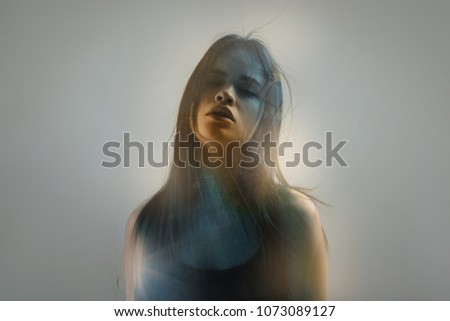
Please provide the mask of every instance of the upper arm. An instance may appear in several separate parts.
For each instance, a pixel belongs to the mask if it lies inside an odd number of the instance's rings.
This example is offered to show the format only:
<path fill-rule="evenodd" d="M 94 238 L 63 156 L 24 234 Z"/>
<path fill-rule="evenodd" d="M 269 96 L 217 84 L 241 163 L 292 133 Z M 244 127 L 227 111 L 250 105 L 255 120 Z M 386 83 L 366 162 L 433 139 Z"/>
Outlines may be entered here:
<path fill-rule="evenodd" d="M 128 220 L 126 227 L 125 236 L 124 259 L 125 272 L 126 292 L 126 300 L 134 300 L 134 296 L 135 278 L 137 273 L 136 268 L 137 268 L 136 263 L 137 256 L 135 255 L 137 251 L 137 246 L 134 235 L 134 228 L 138 217 L 141 212 L 144 205 L 141 204 L 133 211 Z"/>
<path fill-rule="evenodd" d="M 294 211 L 289 220 L 295 220 L 295 222 L 290 221 L 286 226 L 287 234 L 293 247 L 294 252 L 288 261 L 288 271 L 291 290 L 295 297 L 300 298 L 306 297 L 312 300 L 324 300 L 327 296 L 327 282 L 328 278 L 327 263 L 327 251 L 325 238 L 322 227 L 319 213 L 313 201 L 306 195 L 294 190 L 291 191 Z"/>

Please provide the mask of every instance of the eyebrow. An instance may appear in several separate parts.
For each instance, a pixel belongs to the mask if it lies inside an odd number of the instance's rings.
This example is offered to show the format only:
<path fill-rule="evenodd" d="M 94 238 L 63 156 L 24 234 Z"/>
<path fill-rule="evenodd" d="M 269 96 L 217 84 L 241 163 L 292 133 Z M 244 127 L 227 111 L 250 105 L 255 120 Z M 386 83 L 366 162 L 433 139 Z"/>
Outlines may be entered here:
<path fill-rule="evenodd" d="M 241 75 L 240 75 L 239 79 L 253 84 L 254 83 L 260 87 L 262 87 L 262 84 L 254 78 L 248 75 L 244 74 L 243 74 Z M 228 74 L 224 71 L 219 69 L 213 69 L 209 72 L 211 73 L 226 77 L 227 75 Z"/>

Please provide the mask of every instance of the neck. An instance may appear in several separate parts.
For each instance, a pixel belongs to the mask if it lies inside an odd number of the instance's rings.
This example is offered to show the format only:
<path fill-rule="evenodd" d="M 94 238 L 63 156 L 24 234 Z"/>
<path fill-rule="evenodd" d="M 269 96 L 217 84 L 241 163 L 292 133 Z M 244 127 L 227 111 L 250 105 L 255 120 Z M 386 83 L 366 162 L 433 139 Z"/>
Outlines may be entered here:
<path fill-rule="evenodd" d="M 242 202 L 242 197 L 245 192 L 243 187 L 244 187 L 242 179 L 239 174 L 237 174 L 235 170 L 231 168 L 217 168 L 213 169 L 209 168 L 201 168 L 199 172 L 199 179 L 200 187 L 204 190 L 212 191 L 213 190 L 218 191 L 219 194 L 229 200 L 231 204 L 237 206 L 237 202 Z"/>

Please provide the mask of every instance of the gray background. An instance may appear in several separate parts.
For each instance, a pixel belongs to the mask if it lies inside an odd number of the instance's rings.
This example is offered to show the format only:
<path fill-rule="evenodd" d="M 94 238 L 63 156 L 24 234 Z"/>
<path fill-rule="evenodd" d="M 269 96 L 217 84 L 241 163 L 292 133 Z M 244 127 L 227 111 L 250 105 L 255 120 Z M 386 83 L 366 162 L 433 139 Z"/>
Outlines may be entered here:
<path fill-rule="evenodd" d="M 161 186 L 168 171 L 149 167 L 138 169 L 136 153 L 131 168 L 102 169 L 102 144 L 111 140 L 122 142 L 123 132 L 130 132 L 132 140 L 161 142 L 169 139 L 174 126 L 177 106 L 186 82 L 195 65 L 214 39 L 229 32 L 243 33 L 264 25 L 259 31 L 288 75 L 293 93 L 293 109 L 286 116 L 285 138 L 300 147 L 311 139 L 324 143 L 326 131 L 332 131 L 335 140 L 349 140 L 341 154 L 350 166 L 346 168 L 337 166 L 310 168 L 302 165 L 284 170 L 291 184 L 315 188 L 314 194 L 334 207 L 320 207 L 323 223 L 329 239 L 329 298 L 333 300 L 450 300 L 450 218 L 448 208 L 450 185 L 449 165 L 450 73 L 450 1 L 134 1 L 62 1 L 0 1 L 0 300 L 114 300 L 125 298 L 115 281 L 120 274 L 125 223 L 132 210 Z M 319 151 L 311 156 L 324 156 Z"/>

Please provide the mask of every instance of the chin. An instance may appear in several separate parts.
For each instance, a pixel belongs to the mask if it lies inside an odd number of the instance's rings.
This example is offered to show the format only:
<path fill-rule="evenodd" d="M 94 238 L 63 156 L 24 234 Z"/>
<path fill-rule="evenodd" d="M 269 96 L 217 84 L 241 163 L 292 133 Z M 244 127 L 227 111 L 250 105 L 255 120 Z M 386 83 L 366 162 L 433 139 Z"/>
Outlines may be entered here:
<path fill-rule="evenodd" d="M 239 137 L 234 136 L 233 134 L 229 128 L 220 128 L 209 126 L 207 126 L 211 128 L 205 128 L 201 130 L 197 130 L 196 132 L 196 136 L 199 141 L 203 144 L 207 142 L 214 141 L 225 145 L 230 142 L 232 141 L 239 140 Z"/>

